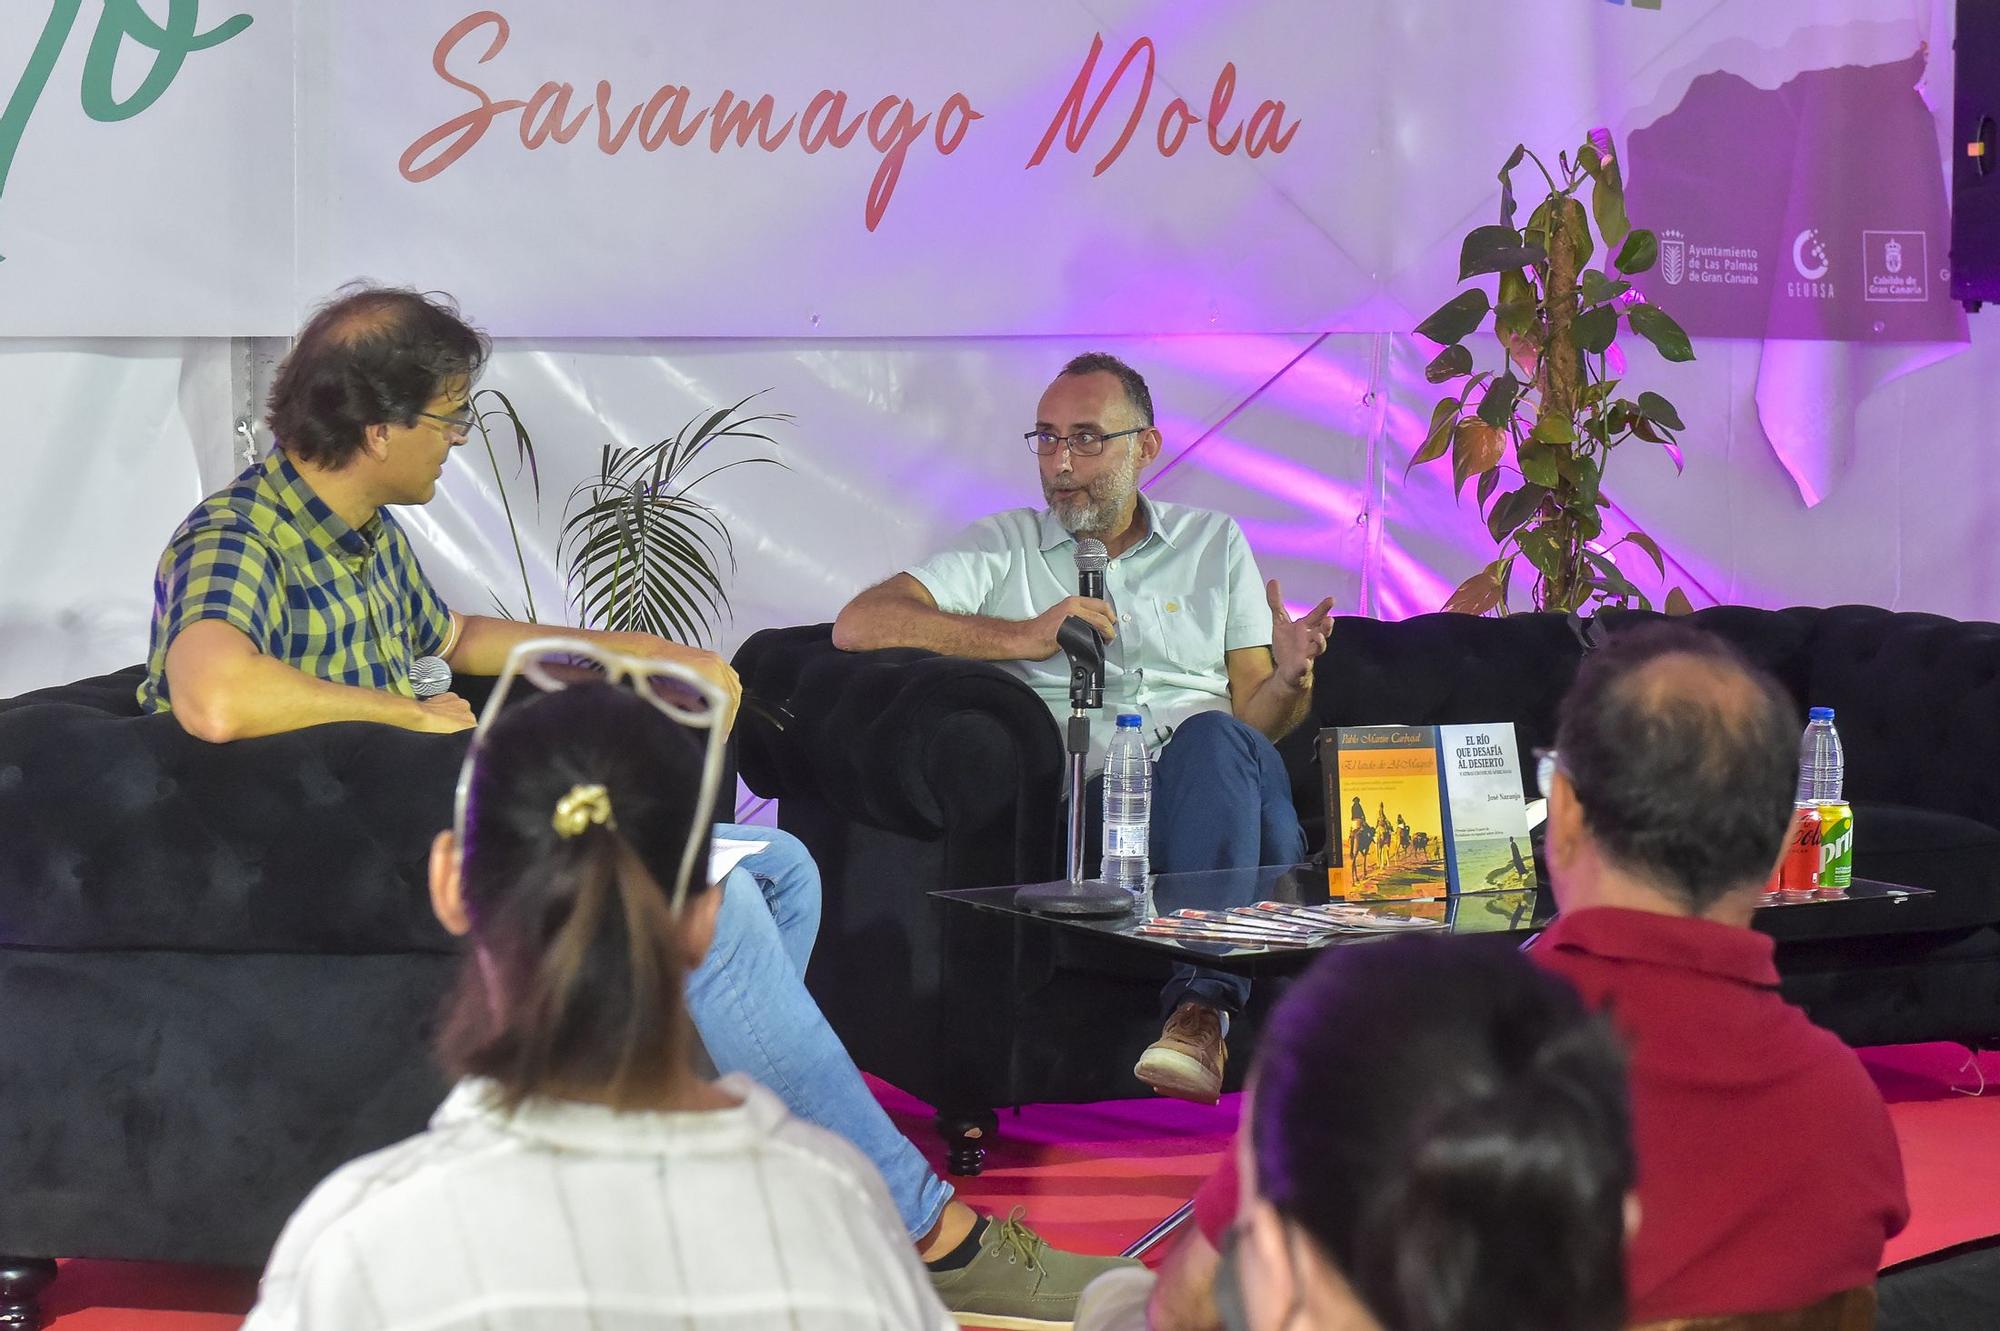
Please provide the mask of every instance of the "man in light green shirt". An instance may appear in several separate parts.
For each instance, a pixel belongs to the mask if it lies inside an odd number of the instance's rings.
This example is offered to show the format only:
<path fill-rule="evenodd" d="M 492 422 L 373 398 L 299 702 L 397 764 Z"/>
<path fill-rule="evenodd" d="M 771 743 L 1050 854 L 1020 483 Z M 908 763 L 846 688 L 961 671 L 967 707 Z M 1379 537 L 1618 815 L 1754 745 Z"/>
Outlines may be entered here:
<path fill-rule="evenodd" d="M 909 646 L 1000 663 L 1037 690 L 1059 722 L 1069 712 L 1068 667 L 1055 636 L 1065 617 L 1083 618 L 1106 639 L 1105 706 L 1093 721 L 1092 757 L 1098 769 L 1117 712 L 1137 711 L 1157 756 L 1151 836 L 1152 869 L 1171 872 L 1297 862 L 1306 850 L 1274 741 L 1299 725 L 1309 710 L 1313 664 L 1325 647 L 1331 598 L 1296 621 L 1286 612 L 1276 581 L 1264 584 L 1238 524 L 1226 515 L 1153 501 L 1139 493 L 1140 478 L 1162 450 L 1149 391 L 1141 375 L 1111 355 L 1093 353 L 1074 358 L 1044 393 L 1027 442 L 1038 459 L 1047 509 L 1015 509 L 978 521 L 932 558 L 860 594 L 838 615 L 833 641 L 847 651 Z M 1134 1071 L 1161 1093 L 1210 1102 L 1219 1095 L 1225 1058 L 1225 1015 L 1239 1010 L 1249 988 L 1240 978 L 1184 966 L 1163 995 L 1167 1026 Z M 1076 596 L 1075 547 L 1084 537 L 1102 541 L 1109 557 L 1103 600 Z M 1101 781 L 1086 791 L 1093 820 L 1101 806 Z"/>

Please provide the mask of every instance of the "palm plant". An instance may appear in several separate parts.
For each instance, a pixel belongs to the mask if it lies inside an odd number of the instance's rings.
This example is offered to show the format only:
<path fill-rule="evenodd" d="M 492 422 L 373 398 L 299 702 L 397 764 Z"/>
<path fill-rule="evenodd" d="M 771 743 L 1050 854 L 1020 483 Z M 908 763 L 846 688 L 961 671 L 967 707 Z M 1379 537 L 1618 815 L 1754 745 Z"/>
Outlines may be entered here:
<path fill-rule="evenodd" d="M 693 489 L 724 470 L 752 463 L 781 463 L 770 457 L 739 458 L 708 467 L 707 451 L 721 441 L 777 443 L 763 428 L 794 420 L 785 413 L 743 414 L 754 396 L 690 420 L 674 435 L 642 447 L 603 446 L 596 474 L 575 485 L 568 496 L 557 550 L 569 601 L 581 626 L 617 631 L 644 632 L 690 644 L 709 638 L 729 607 L 724 565 L 734 569 L 732 540 L 726 527 Z M 539 466 L 532 437 L 511 400 L 499 390 L 484 389 L 473 395 L 474 424 L 495 482 L 521 582 L 523 614 L 488 590 L 502 616 L 533 621 L 538 618 L 514 506 L 500 460 L 510 435 L 514 452 L 513 476 L 527 468 L 537 509 L 541 499 Z"/>
<path fill-rule="evenodd" d="M 539 508 L 541 494 L 538 467 L 531 436 L 511 401 L 502 391 L 483 388 L 472 395 L 473 425 L 482 445 L 502 508 L 521 580 L 525 611 L 517 613 L 489 588 L 488 594 L 497 612 L 504 618 L 532 622 L 537 620 L 531 580 L 528 575 L 525 557 L 494 440 L 494 417 L 507 421 L 515 450 L 515 476 L 524 465 L 531 476 L 534 501 Z M 494 402 L 497 406 L 484 405 L 482 399 Z"/>
<path fill-rule="evenodd" d="M 727 590 L 718 566 L 724 558 L 734 568 L 731 533 L 693 489 L 718 473 L 743 465 L 778 462 L 772 457 L 738 458 L 689 474 L 707 463 L 706 452 L 720 441 L 754 441 L 777 446 L 761 427 L 793 421 L 784 413 L 741 414 L 752 398 L 687 422 L 677 434 L 642 447 L 604 446 L 597 475 L 577 484 L 568 498 L 560 543 L 571 600 L 584 624 L 611 630 L 643 632 L 691 644 L 707 637 L 728 608 Z"/>

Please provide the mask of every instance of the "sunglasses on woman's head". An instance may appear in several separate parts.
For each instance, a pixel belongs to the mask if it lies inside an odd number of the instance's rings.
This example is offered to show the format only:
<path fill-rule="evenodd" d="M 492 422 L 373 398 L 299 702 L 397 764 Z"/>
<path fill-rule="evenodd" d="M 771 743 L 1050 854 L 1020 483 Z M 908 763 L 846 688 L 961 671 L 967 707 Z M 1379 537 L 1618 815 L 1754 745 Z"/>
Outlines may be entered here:
<path fill-rule="evenodd" d="M 689 668 L 678 663 L 628 656 L 579 639 L 554 637 L 521 642 L 510 652 L 478 721 L 456 785 L 453 832 L 461 854 L 469 854 L 467 818 L 473 775 L 482 743 L 513 688 L 520 681 L 545 694 L 580 684 L 622 685 L 684 727 L 704 732 L 701 783 L 681 865 L 671 889 L 671 909 L 678 913 L 686 897 L 698 855 L 709 839 L 698 834 L 711 823 L 723 764 L 725 701 L 721 693 Z"/>

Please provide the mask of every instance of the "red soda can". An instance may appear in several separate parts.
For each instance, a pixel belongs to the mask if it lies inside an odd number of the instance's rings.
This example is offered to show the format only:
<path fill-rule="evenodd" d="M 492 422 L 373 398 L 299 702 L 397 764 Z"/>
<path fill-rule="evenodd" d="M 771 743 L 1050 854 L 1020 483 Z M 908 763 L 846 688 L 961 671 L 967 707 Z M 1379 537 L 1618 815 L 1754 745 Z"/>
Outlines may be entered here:
<path fill-rule="evenodd" d="M 1819 809 L 1812 805 L 1795 806 L 1787 849 L 1779 868 L 1779 890 L 1783 895 L 1800 897 L 1816 894 L 1819 888 L 1820 856 L 1823 833 L 1823 820 Z"/>

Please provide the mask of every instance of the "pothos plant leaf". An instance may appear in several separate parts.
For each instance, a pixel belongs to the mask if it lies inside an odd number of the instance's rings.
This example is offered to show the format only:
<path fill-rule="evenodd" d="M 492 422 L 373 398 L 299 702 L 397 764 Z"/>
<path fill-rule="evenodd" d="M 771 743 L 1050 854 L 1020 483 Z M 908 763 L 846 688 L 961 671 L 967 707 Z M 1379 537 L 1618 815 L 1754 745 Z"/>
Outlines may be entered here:
<path fill-rule="evenodd" d="M 1549 488 L 1530 483 L 1500 496 L 1488 516 L 1488 529 L 1496 541 L 1503 540 L 1534 515 L 1549 492 Z"/>
<path fill-rule="evenodd" d="M 1580 276 L 1581 300 L 1585 306 L 1599 305 L 1612 300 L 1630 289 L 1630 282 L 1621 280 L 1614 281 L 1597 269 L 1584 269 Z"/>
<path fill-rule="evenodd" d="M 1477 615 L 1482 615 L 1501 607 L 1505 600 L 1507 576 L 1506 561 L 1497 560 L 1460 584 L 1442 608 L 1447 611 Z"/>
<path fill-rule="evenodd" d="M 1466 417 L 1458 422 L 1454 431 L 1453 449 L 1454 499 L 1458 497 L 1466 480 L 1476 475 L 1490 474 L 1504 455 L 1505 437 L 1502 432 L 1477 417 Z"/>
<path fill-rule="evenodd" d="M 1632 330 L 1652 343 L 1664 359 L 1674 362 L 1688 362 L 1695 358 L 1689 337 L 1677 322 L 1656 306 L 1646 303 L 1633 305 L 1627 312 L 1627 318 Z"/>
<path fill-rule="evenodd" d="M 1636 275 L 1652 269 L 1657 259 L 1657 238 L 1651 230 L 1635 229 L 1629 233 L 1614 259 L 1614 265 L 1619 272 L 1629 275 Z"/>
<path fill-rule="evenodd" d="M 1476 328 L 1492 307 L 1484 289 L 1475 288 L 1456 295 L 1416 327 L 1416 333 L 1442 345 L 1456 344 Z"/>
<path fill-rule="evenodd" d="M 1486 226 L 1476 228 L 1465 237 L 1461 252 L 1460 280 L 1464 281 L 1479 275 L 1517 269 L 1546 261 L 1546 255 L 1541 248 L 1526 241 L 1522 235 L 1509 226 Z"/>
<path fill-rule="evenodd" d="M 1480 420 L 1497 429 L 1505 429 L 1512 418 L 1515 407 L 1525 386 L 1510 372 L 1493 379 L 1482 398 L 1477 413 Z"/>
<path fill-rule="evenodd" d="M 1603 353 L 1615 338 L 1618 326 L 1618 311 L 1614 306 L 1600 305 L 1577 316 L 1572 325 L 1572 337 L 1578 350 L 1592 354 Z"/>
<path fill-rule="evenodd" d="M 1452 425 L 1459 411 L 1460 403 L 1456 398 L 1448 398 L 1435 404 L 1425 442 L 1406 466 L 1405 475 L 1416 466 L 1443 456 L 1450 446 Z"/>
<path fill-rule="evenodd" d="M 1469 374 L 1472 370 L 1473 360 L 1471 351 L 1461 344 L 1455 344 L 1444 349 L 1425 366 L 1425 377 L 1428 382 L 1436 384 Z"/>

